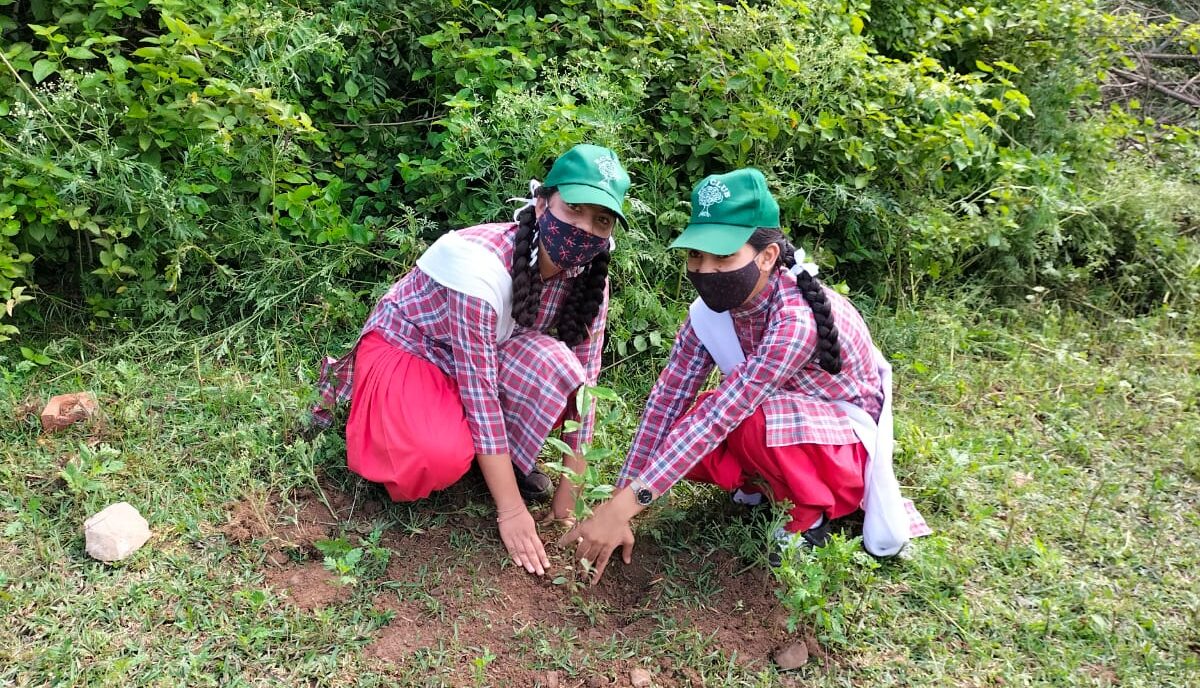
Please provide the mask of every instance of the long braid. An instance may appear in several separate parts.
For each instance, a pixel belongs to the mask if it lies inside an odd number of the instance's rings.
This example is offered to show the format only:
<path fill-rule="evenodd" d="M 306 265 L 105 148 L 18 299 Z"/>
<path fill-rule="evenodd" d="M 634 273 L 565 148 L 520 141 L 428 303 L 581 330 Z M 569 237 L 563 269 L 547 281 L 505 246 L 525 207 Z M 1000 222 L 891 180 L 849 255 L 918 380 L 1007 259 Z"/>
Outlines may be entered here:
<path fill-rule="evenodd" d="M 523 210 L 518 216 L 518 230 L 516 234 L 511 269 L 513 295 L 512 308 L 514 320 L 521 326 L 529 328 L 534 326 L 540 306 L 542 284 L 536 263 L 533 259 L 533 248 L 538 240 L 535 211 L 532 206 Z"/>
<path fill-rule="evenodd" d="M 817 350 L 817 359 L 820 367 L 830 374 L 839 374 L 842 368 L 842 359 L 838 331 L 829 300 L 818 280 L 804 270 L 799 270 L 796 276 L 797 285 L 813 313 L 818 335 Z M 780 246 L 780 255 L 777 263 L 790 268 L 795 266 L 795 249 L 778 228 L 758 228 L 748 241 L 759 252 L 772 243 Z"/>
<path fill-rule="evenodd" d="M 821 367 L 831 374 L 839 374 L 842 367 L 841 352 L 838 329 L 832 314 L 831 305 L 820 283 L 806 271 L 800 270 L 796 277 L 798 286 L 813 312 L 818 332 L 818 360 Z"/>
<path fill-rule="evenodd" d="M 571 290 L 565 298 L 555 325 L 557 337 L 569 346 L 574 346 L 586 340 L 590 334 L 590 329 L 598 314 L 603 301 L 610 260 L 610 253 L 604 251 L 591 260 L 584 270 L 575 280 Z"/>

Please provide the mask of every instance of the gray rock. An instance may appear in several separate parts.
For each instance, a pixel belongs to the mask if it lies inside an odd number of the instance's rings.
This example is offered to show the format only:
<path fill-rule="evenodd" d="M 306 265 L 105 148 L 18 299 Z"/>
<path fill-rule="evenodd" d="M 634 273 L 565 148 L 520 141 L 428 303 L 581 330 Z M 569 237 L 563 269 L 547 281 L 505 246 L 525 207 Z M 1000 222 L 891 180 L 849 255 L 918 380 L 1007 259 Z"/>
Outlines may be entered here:
<path fill-rule="evenodd" d="M 134 507 L 126 502 L 121 502 L 109 506 L 87 519 L 84 526 L 87 553 L 94 558 L 107 563 L 124 559 L 140 548 L 149 538 L 151 534 L 147 522 Z"/>
<path fill-rule="evenodd" d="M 649 671 L 643 668 L 638 667 L 631 670 L 630 675 L 631 684 L 635 688 L 649 688 L 652 684 L 652 677 Z"/>

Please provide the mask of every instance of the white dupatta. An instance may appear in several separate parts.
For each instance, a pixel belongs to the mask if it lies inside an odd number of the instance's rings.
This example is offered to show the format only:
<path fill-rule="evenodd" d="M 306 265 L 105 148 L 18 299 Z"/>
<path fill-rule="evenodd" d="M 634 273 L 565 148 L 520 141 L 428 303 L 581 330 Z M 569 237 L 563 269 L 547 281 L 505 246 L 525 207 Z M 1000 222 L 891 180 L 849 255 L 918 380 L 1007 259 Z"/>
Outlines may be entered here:
<path fill-rule="evenodd" d="M 498 316 L 496 332 L 497 343 L 505 341 L 512 335 L 515 325 L 512 315 L 512 282 L 510 273 L 497 256 L 486 248 L 458 235 L 456 231 L 450 231 L 439 238 L 418 258 L 416 265 L 432 279 L 449 289 L 482 299 L 490 305 Z"/>

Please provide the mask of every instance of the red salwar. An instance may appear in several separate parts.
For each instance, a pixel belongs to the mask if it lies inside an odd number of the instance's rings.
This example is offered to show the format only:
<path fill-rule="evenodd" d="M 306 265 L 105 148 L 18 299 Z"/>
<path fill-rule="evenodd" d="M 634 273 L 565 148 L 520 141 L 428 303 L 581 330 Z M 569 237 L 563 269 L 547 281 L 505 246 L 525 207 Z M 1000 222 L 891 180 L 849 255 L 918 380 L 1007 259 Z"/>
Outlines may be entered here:
<path fill-rule="evenodd" d="M 476 452 L 457 383 L 434 364 L 388 343 L 379 333 L 370 331 L 360 339 L 355 352 L 351 406 L 346 428 L 348 469 L 368 480 L 382 484 L 394 501 L 415 501 L 456 483 L 470 468 Z M 526 332 L 500 344 L 499 397 L 509 431 L 544 438 L 561 423 L 576 389 L 582 384 L 582 370 L 558 364 L 567 346 L 543 333 Z M 536 399 L 526 387 L 528 382 L 522 376 L 506 373 L 506 362 L 517 356 L 523 365 L 534 365 L 540 374 Z M 538 410 L 550 407 L 563 409 L 552 418 Z"/>
<path fill-rule="evenodd" d="M 756 479 L 764 483 L 769 497 L 776 501 L 792 502 L 791 520 L 784 528 L 790 532 L 799 532 L 809 529 L 821 516 L 834 520 L 860 509 L 864 494 L 864 476 L 868 455 L 863 443 L 841 445 L 801 444 L 771 447 L 766 443 L 766 416 L 760 407 L 739 425 L 711 452 L 700 460 L 686 475 L 686 479 L 716 485 L 729 493 L 741 487 L 747 492 L 757 492 Z M 678 423 L 689 423 L 690 411 Z"/>

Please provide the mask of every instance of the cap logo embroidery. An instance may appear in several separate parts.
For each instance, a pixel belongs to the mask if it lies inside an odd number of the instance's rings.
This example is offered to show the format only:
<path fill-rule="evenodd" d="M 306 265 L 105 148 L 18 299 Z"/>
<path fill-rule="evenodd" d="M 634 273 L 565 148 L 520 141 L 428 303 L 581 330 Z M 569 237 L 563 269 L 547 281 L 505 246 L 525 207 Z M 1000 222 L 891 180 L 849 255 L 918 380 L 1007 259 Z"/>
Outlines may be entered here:
<path fill-rule="evenodd" d="M 617 160 L 612 157 L 601 157 L 594 161 L 603 178 L 602 182 L 616 181 L 619 177 L 619 166 Z"/>
<path fill-rule="evenodd" d="M 698 192 L 698 200 L 702 209 L 698 216 L 701 217 L 710 217 L 709 208 L 714 205 L 721 203 L 725 199 L 730 197 L 731 193 L 726 185 L 722 184 L 719 179 L 713 178 Z"/>

